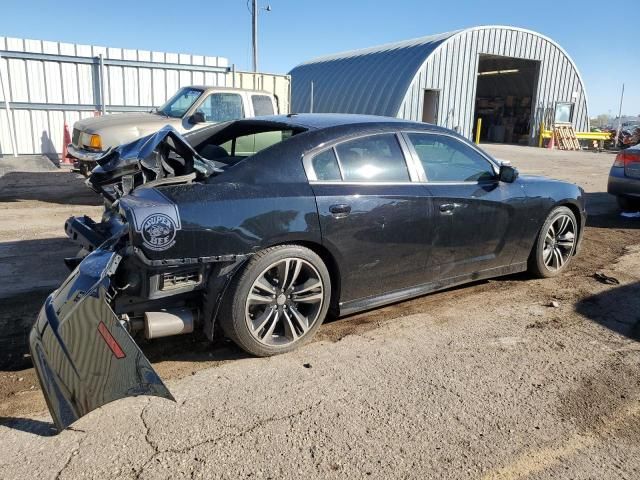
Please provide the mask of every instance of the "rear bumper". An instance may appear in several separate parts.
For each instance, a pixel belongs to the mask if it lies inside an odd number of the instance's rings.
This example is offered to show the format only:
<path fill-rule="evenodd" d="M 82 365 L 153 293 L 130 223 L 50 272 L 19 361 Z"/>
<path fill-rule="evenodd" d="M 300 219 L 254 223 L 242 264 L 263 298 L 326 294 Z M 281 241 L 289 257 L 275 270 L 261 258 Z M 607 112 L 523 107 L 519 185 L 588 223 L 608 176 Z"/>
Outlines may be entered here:
<path fill-rule="evenodd" d="M 117 253 L 98 249 L 86 257 L 61 286 L 46 301 L 30 334 L 29 341 L 34 366 L 51 415 L 57 428 L 62 430 L 91 411 L 115 400 L 129 396 L 146 395 L 158 396 L 173 400 L 172 396 L 139 348 L 115 315 L 108 302 L 110 278 L 117 268 L 120 258 Z"/>
<path fill-rule="evenodd" d="M 634 197 L 640 197 L 640 178 L 635 178 L 626 176 L 624 167 L 612 167 L 610 171 L 607 190 L 610 194 L 618 196 L 620 195 Z"/>

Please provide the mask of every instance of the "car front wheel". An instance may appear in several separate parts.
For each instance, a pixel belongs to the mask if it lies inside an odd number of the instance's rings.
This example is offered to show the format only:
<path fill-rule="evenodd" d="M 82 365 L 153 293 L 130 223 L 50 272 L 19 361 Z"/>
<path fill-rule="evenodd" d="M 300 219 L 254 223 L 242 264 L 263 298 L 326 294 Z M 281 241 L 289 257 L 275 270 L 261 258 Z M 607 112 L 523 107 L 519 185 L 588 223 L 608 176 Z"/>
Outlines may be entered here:
<path fill-rule="evenodd" d="M 553 209 L 548 216 L 540 231 L 533 248 L 529 261 L 529 271 L 534 275 L 541 278 L 553 277 L 559 274 L 567 268 L 573 257 L 578 239 L 578 226 L 575 215 L 568 207 L 561 206 Z"/>
<path fill-rule="evenodd" d="M 224 299 L 219 318 L 220 324 L 226 335 L 245 351 L 257 356 L 268 356 L 291 351 L 312 337 L 325 319 L 331 298 L 331 285 L 329 273 L 322 259 L 310 249 L 295 245 L 283 245 L 266 249 L 254 255 L 232 281 Z"/>

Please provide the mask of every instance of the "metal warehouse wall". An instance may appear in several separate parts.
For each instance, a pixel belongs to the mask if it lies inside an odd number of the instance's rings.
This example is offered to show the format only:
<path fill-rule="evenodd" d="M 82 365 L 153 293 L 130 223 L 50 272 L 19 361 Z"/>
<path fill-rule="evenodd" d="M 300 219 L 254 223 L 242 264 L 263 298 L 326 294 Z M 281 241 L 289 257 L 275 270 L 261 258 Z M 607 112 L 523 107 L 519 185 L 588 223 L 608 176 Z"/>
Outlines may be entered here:
<path fill-rule="evenodd" d="M 586 95 L 581 77 L 575 65 L 564 50 L 552 40 L 537 33 L 513 27 L 476 27 L 459 32 L 440 45 L 428 58 L 416 74 L 398 113 L 398 117 L 415 120 L 422 119 L 422 97 L 424 89 L 441 89 L 438 116 L 439 124 L 451 128 L 458 127 L 460 133 L 468 138 L 472 136 L 478 63 L 479 54 L 498 55 L 540 61 L 540 73 L 535 97 L 532 103 L 535 109 L 530 142 L 538 137 L 540 121 L 547 116 L 557 101 L 575 101 L 573 124 L 577 131 L 588 131 L 589 125 Z"/>
<path fill-rule="evenodd" d="M 77 119 L 93 116 L 97 112 L 113 113 L 132 111 L 146 111 L 161 104 L 181 86 L 193 85 L 227 86 L 230 76 L 227 58 L 95 46 L 0 37 L 0 89 L 0 156 L 13 154 L 10 124 L 14 127 L 17 154 L 47 154 L 53 157 L 62 151 L 63 126 L 66 121 L 70 128 Z M 10 112 L 7 111 L 5 100 L 9 102 Z"/>

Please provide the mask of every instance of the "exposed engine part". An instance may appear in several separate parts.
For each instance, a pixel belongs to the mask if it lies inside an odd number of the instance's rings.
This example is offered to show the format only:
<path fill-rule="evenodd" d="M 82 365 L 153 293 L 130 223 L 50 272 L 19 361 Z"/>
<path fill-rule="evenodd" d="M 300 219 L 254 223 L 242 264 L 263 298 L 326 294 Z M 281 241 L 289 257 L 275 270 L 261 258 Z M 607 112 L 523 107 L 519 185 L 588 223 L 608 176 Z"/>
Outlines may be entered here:
<path fill-rule="evenodd" d="M 144 330 L 146 339 L 159 338 L 168 336 L 192 333 L 194 329 L 194 324 L 195 316 L 192 310 L 187 308 L 175 308 L 152 312 L 145 312 L 144 317 Z"/>

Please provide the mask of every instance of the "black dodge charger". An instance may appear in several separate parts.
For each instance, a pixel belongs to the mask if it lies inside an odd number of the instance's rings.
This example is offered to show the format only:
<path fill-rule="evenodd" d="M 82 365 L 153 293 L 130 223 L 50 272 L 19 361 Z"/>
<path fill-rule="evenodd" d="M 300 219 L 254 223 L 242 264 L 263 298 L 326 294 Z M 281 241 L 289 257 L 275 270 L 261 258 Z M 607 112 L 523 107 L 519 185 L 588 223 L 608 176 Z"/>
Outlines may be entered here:
<path fill-rule="evenodd" d="M 183 137 L 168 126 L 155 134 L 109 151 L 100 160 L 86 183 L 104 197 L 105 210 L 100 223 L 86 217 L 70 217 L 65 226 L 68 235 L 83 248 L 77 258 L 65 259 L 73 273 L 46 301 L 30 335 L 32 359 L 56 426 L 61 429 L 95 408 L 122 397 L 144 394 L 173 398 L 133 340 L 136 335 L 152 338 L 189 333 L 198 327 L 210 338 L 224 334 L 249 353 L 263 357 L 290 351 L 313 336 L 329 313 L 339 316 L 410 298 L 463 283 L 527 270 L 535 277 L 551 277 L 565 270 L 578 249 L 586 219 L 584 193 L 577 185 L 541 177 L 518 175 L 517 169 L 497 161 L 452 131 L 430 125 L 374 116 L 293 114 L 230 122 L 203 129 Z"/>

